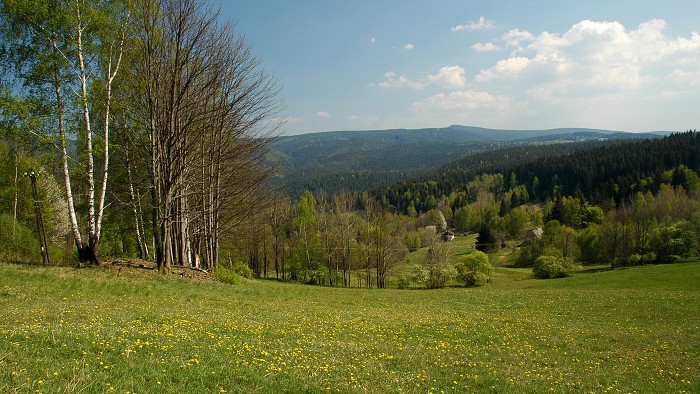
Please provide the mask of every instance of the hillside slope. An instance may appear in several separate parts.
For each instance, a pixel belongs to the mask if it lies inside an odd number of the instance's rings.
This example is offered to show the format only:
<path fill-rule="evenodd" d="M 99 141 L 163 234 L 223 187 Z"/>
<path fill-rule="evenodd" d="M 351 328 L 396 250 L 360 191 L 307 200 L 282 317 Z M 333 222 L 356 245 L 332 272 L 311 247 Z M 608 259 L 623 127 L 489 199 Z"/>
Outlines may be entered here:
<path fill-rule="evenodd" d="M 290 195 L 297 196 L 305 189 L 314 191 L 322 189 L 328 192 L 344 189 L 350 191 L 368 189 L 418 176 L 430 170 L 459 159 L 469 154 L 510 147 L 550 142 L 572 142 L 634 138 L 655 138 L 664 132 L 641 134 L 577 128 L 567 128 L 544 130 L 502 130 L 453 125 L 443 128 L 377 130 L 361 131 L 341 131 L 285 136 L 274 141 L 271 157 L 281 163 L 282 169 L 277 181 Z"/>
<path fill-rule="evenodd" d="M 519 185 L 525 185 L 530 198 L 537 201 L 556 197 L 557 193 L 564 195 L 579 195 L 596 203 L 603 203 L 613 198 L 618 202 L 638 191 L 656 191 L 660 185 L 660 177 L 662 173 L 682 165 L 696 171 L 700 170 L 700 135 L 696 132 L 686 132 L 652 140 L 648 139 L 601 141 L 589 141 L 580 143 L 558 144 L 552 143 L 502 149 L 471 155 L 429 172 L 419 178 L 406 182 L 397 183 L 374 191 L 378 200 L 384 201 L 399 212 L 405 212 L 412 204 L 420 213 L 433 209 L 441 196 L 462 194 L 468 199 L 475 198 L 469 192 L 467 184 L 478 174 L 504 174 L 504 190 L 515 187 L 511 178 Z M 683 179 L 676 179 L 673 184 L 683 184 Z"/>

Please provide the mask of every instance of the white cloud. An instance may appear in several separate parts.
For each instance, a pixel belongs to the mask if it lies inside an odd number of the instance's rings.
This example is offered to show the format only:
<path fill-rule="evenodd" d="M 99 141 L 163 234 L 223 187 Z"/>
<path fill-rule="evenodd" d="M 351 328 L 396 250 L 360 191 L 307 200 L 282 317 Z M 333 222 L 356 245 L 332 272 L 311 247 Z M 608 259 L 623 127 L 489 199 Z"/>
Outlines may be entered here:
<path fill-rule="evenodd" d="M 478 21 L 471 21 L 467 24 L 463 25 L 456 25 L 450 30 L 454 31 L 471 30 L 469 31 L 478 30 L 482 30 L 491 29 L 495 28 L 495 24 L 493 21 L 489 20 L 482 16 L 480 16 Z"/>
<path fill-rule="evenodd" d="M 518 29 L 514 29 L 507 32 L 503 35 L 503 39 L 509 47 L 519 47 L 522 41 L 530 42 L 534 40 L 535 36 L 531 33 L 527 31 L 522 31 Z"/>
<path fill-rule="evenodd" d="M 531 59 L 524 57 L 512 57 L 510 58 L 498 61 L 494 66 L 486 70 L 482 70 L 475 78 L 476 81 L 481 82 L 491 80 L 497 78 L 515 78 L 526 69 L 531 62 Z"/>
<path fill-rule="evenodd" d="M 402 75 L 399 75 L 392 71 L 386 73 L 385 76 L 386 80 L 375 85 L 384 88 L 401 88 L 405 87 L 416 90 L 420 90 L 424 88 L 424 83 L 412 81 Z"/>
<path fill-rule="evenodd" d="M 331 116 L 330 113 L 323 111 L 318 111 L 315 116 L 321 118 L 327 118 Z"/>
<path fill-rule="evenodd" d="M 472 45 L 470 50 L 504 55 L 468 79 L 463 66 L 449 65 L 425 74 L 409 74 L 387 73 L 384 80 L 371 86 L 387 88 L 406 88 L 427 92 L 410 104 L 411 115 L 397 117 L 396 125 L 411 122 L 422 125 L 446 122 L 508 128 L 577 126 L 629 130 L 671 129 L 677 126 L 674 120 L 693 112 L 691 103 L 700 99 L 700 33 L 690 33 L 683 36 L 669 36 L 665 21 L 654 19 L 630 28 L 617 21 L 580 21 L 564 31 L 532 33 L 521 29 L 512 29 L 492 40 Z M 348 118 L 362 126 L 371 127 L 372 117 L 359 117 Z"/>
<path fill-rule="evenodd" d="M 553 95 L 559 93 L 593 95 L 598 91 L 635 90 L 654 84 L 668 76 L 668 80 L 684 80 L 691 83 L 696 80 L 697 65 L 700 60 L 700 35 L 695 33 L 689 38 L 669 38 L 664 34 L 665 22 L 657 19 L 640 24 L 636 29 L 628 30 L 619 22 L 585 20 L 575 24 L 567 32 L 561 33 L 544 32 L 536 36 L 528 32 L 515 29 L 504 34 L 503 39 L 508 47 L 518 47 L 517 53 L 506 59 L 502 59 L 489 68 L 481 71 L 474 79 L 479 83 L 520 80 L 526 90 L 531 90 L 538 85 L 549 84 L 548 89 Z M 659 72 L 665 68 L 669 68 L 665 74 Z"/>
<path fill-rule="evenodd" d="M 497 51 L 501 49 L 502 48 L 498 46 L 493 44 L 492 42 L 487 42 L 489 43 L 477 43 L 471 46 L 471 48 L 477 52 L 486 52 Z"/>
<path fill-rule="evenodd" d="M 674 37 L 665 33 L 666 23 L 662 20 L 651 20 L 629 29 L 616 21 L 594 21 L 584 20 L 561 32 L 542 32 L 536 35 L 524 30 L 513 29 L 502 35 L 500 40 L 472 45 L 473 51 L 512 49 L 512 53 L 478 72 L 472 81 L 466 80 L 464 70 L 458 66 L 445 67 L 421 80 L 413 81 L 416 86 L 440 85 L 447 89 L 414 102 L 409 106 L 415 116 L 435 122 L 446 119 L 452 122 L 479 123 L 493 127 L 517 128 L 529 123 L 535 127 L 559 127 L 572 125 L 615 129 L 636 130 L 665 129 L 674 127 L 670 116 L 660 114 L 682 114 L 689 111 L 687 103 L 697 100 L 700 83 L 700 34 L 692 33 L 684 37 Z M 650 118 L 644 114 L 657 114 Z"/>
<path fill-rule="evenodd" d="M 372 44 L 376 43 L 376 38 L 373 37 L 369 39 L 369 42 Z"/>
<path fill-rule="evenodd" d="M 409 50 L 411 50 L 415 48 L 414 44 L 408 43 L 409 44 L 405 44 L 403 48 Z"/>
<path fill-rule="evenodd" d="M 700 87 L 700 68 L 691 71 L 681 70 L 677 69 L 673 71 L 667 76 L 667 80 L 671 82 L 675 85 L 679 87 Z"/>
<path fill-rule="evenodd" d="M 371 86 L 378 86 L 384 88 L 409 88 L 415 90 L 421 90 L 429 86 L 433 85 L 454 88 L 462 88 L 466 82 L 465 70 L 459 66 L 445 66 L 440 69 L 437 74 L 430 74 L 425 78 L 415 81 L 410 79 L 403 75 L 399 75 L 392 71 L 385 74 L 386 80 L 375 84 L 371 84 Z"/>
<path fill-rule="evenodd" d="M 465 84 L 465 71 L 462 67 L 458 66 L 445 66 L 447 67 L 442 67 L 436 75 L 428 75 L 427 80 L 428 82 L 445 86 L 457 88 L 462 88 Z"/>
<path fill-rule="evenodd" d="M 441 93 L 411 104 L 411 110 L 417 112 L 432 111 L 436 110 L 443 111 L 486 109 L 504 108 L 508 108 L 508 98 L 504 96 L 495 96 L 488 92 L 468 90 L 469 91 L 457 91 L 447 94 Z"/>
<path fill-rule="evenodd" d="M 664 100 L 682 98 L 680 97 L 684 96 L 683 92 L 676 91 L 664 90 L 665 91 L 660 91 L 655 94 L 644 96 L 644 99 L 650 101 Z"/>

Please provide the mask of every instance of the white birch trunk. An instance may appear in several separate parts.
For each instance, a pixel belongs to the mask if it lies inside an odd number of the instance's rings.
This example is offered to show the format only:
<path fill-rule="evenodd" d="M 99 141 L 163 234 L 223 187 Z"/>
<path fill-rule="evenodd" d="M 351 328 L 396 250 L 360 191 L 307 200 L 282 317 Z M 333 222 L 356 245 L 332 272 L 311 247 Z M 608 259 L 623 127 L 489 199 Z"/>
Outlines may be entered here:
<path fill-rule="evenodd" d="M 56 40 L 51 40 L 54 54 L 54 74 L 55 92 L 57 100 L 57 107 L 59 126 L 59 134 L 61 154 L 65 188 L 70 222 L 76 246 L 79 251 L 83 246 L 82 238 L 80 233 L 74 206 L 68 161 L 67 146 L 67 139 L 65 131 L 65 124 L 59 70 L 57 63 L 57 54 L 58 50 Z"/>
<path fill-rule="evenodd" d="M 102 184 L 96 222 L 96 237 L 99 241 L 101 233 L 101 225 L 104 212 L 108 176 L 109 162 L 109 143 L 110 121 L 111 94 L 112 88 L 112 84 L 118 72 L 122 58 L 124 38 L 122 34 L 122 38 L 119 44 L 119 52 L 114 70 L 112 72 L 112 51 L 111 47 L 107 66 L 106 97 L 104 121 L 104 166 Z"/>
<path fill-rule="evenodd" d="M 95 249 L 98 241 L 96 230 L 95 197 L 94 162 L 92 142 L 92 132 L 90 118 L 90 113 L 87 95 L 87 76 L 84 59 L 82 40 L 83 26 L 79 2 L 76 0 L 75 4 L 76 8 L 77 20 L 76 38 L 77 44 L 77 55 L 80 78 L 81 91 L 80 96 L 82 106 L 86 137 L 87 176 L 88 188 L 88 247 Z"/>

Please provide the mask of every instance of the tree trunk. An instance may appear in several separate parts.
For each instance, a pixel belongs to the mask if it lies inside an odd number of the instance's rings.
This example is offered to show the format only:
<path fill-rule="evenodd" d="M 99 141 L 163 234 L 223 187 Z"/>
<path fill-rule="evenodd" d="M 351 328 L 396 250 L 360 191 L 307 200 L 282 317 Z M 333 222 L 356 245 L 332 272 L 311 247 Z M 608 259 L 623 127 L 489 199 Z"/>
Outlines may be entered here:
<path fill-rule="evenodd" d="M 74 240 L 79 256 L 80 262 L 92 261 L 85 255 L 82 238 L 79 230 L 72 192 L 70 172 L 68 161 L 66 127 L 65 128 L 64 110 L 60 72 L 58 49 L 56 40 L 54 37 L 51 42 L 52 46 L 53 61 L 52 65 L 54 73 L 54 86 L 57 103 L 56 105 L 59 128 L 58 126 L 63 174 L 69 217 Z"/>
<path fill-rule="evenodd" d="M 78 2 L 76 1 L 77 26 L 76 30 L 77 50 L 77 56 L 80 80 L 80 94 L 86 138 L 86 145 L 85 150 L 87 161 L 86 175 L 88 186 L 88 197 L 87 201 L 88 209 L 88 243 L 87 248 L 83 251 L 83 255 L 91 261 L 98 263 L 96 257 L 99 240 L 97 236 L 97 228 L 95 206 L 95 191 L 94 168 L 94 162 L 92 140 L 92 129 L 90 119 L 90 111 L 88 103 L 87 88 L 87 75 L 85 67 L 82 40 L 83 29 L 81 11 Z"/>
<path fill-rule="evenodd" d="M 130 203 L 134 217 L 135 232 L 138 250 L 140 259 L 148 259 L 148 249 L 143 238 L 145 234 L 143 230 L 143 222 L 140 202 L 136 203 L 141 199 L 138 199 L 134 190 L 133 179 L 131 169 L 131 164 L 129 154 L 129 147 L 126 143 L 124 148 L 125 156 L 125 162 L 126 168 Z"/>

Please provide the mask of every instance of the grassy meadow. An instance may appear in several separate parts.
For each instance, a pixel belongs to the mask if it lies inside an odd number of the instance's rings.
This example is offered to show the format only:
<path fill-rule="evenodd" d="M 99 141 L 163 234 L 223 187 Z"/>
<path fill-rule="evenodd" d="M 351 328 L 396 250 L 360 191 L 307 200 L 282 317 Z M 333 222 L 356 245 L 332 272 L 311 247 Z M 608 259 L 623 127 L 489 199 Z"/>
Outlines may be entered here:
<path fill-rule="evenodd" d="M 0 393 L 274 393 L 451 393 L 474 392 L 513 393 L 571 392 L 592 393 L 700 393 L 700 262 L 689 263 L 577 274 L 569 278 L 548 281 L 526 280 L 508 281 L 508 273 L 502 273 L 502 280 L 479 288 L 450 288 L 439 290 L 378 290 L 317 287 L 268 281 L 251 281 L 239 286 L 99 268 L 72 268 L 0 264 Z"/>

